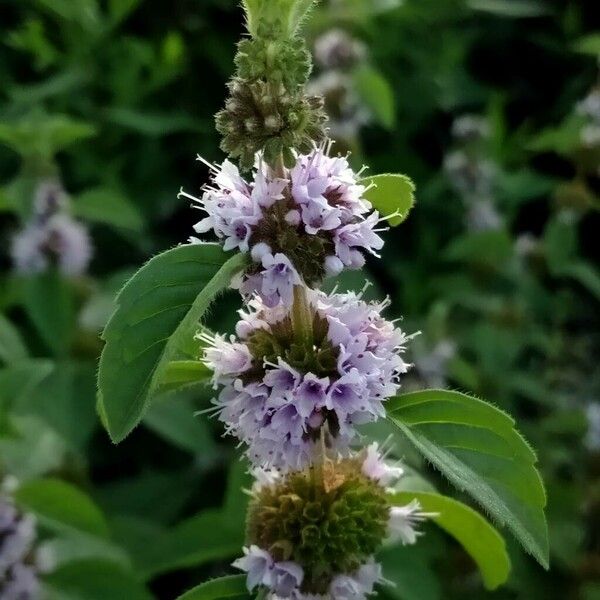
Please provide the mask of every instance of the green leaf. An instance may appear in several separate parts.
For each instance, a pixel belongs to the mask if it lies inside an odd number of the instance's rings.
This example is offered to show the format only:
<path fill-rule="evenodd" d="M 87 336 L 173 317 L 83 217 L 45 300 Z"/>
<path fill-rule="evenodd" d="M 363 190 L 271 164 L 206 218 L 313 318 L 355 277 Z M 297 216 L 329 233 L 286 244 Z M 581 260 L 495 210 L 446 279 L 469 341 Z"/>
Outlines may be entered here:
<path fill-rule="evenodd" d="M 28 351 L 24 343 L 18 330 L 4 315 L 0 314 L 0 361 L 7 363 L 12 363 L 27 358 Z"/>
<path fill-rule="evenodd" d="M 369 66 L 365 66 L 356 70 L 354 74 L 354 81 L 357 92 L 364 104 L 371 112 L 379 124 L 388 129 L 392 129 L 396 121 L 396 112 L 394 91 L 389 83 L 381 73 L 375 69 Z"/>
<path fill-rule="evenodd" d="M 52 362 L 42 359 L 30 359 L 6 367 L 0 368 L 0 401 L 5 401 L 11 405 L 18 407 L 23 399 L 28 397 L 34 389 L 52 373 L 54 366 Z"/>
<path fill-rule="evenodd" d="M 144 417 L 143 423 L 156 433 L 179 448 L 197 455 L 204 461 L 210 461 L 216 457 L 216 449 L 205 420 L 194 414 L 195 410 L 192 402 L 185 398 L 174 398 L 170 396 L 168 398 L 158 400 L 153 403 Z"/>
<path fill-rule="evenodd" d="M 202 362 L 194 360 L 179 360 L 169 362 L 160 383 L 159 391 L 171 391 L 208 382 L 212 375 L 212 371 Z"/>
<path fill-rule="evenodd" d="M 217 509 L 209 509 L 182 522 L 157 540 L 151 556 L 146 557 L 145 564 L 143 570 L 145 575 L 152 577 L 162 573 L 178 569 L 196 567 L 213 561 L 230 559 L 240 554 L 244 541 L 243 529 L 237 522 L 233 523 L 228 515 Z"/>
<path fill-rule="evenodd" d="M 507 580 L 510 570 L 510 562 L 503 538 L 494 527 L 490 525 L 486 519 L 471 508 L 453 499 L 435 493 L 406 491 L 394 493 L 391 501 L 398 505 L 407 503 L 416 498 L 425 512 L 436 513 L 432 520 L 458 541 L 474 560 L 480 571 L 487 589 L 495 589 Z"/>
<path fill-rule="evenodd" d="M 224 598 L 251 598 L 246 587 L 246 577 L 243 575 L 230 575 L 208 581 L 188 591 L 176 599 L 179 600 L 218 600 Z"/>
<path fill-rule="evenodd" d="M 425 457 L 459 489 L 469 493 L 500 525 L 507 526 L 528 552 L 532 554 L 544 567 L 548 569 L 548 537 L 545 517 L 546 495 L 540 475 L 535 466 L 537 459 L 532 449 L 514 427 L 514 422 L 506 413 L 479 399 L 457 392 L 442 390 L 427 390 L 400 395 L 387 401 L 388 417 Z"/>
<path fill-rule="evenodd" d="M 31 320 L 35 326 L 41 338 L 53 352 L 55 355 L 62 356 L 68 353 L 71 342 L 75 324 L 74 301 L 71 287 L 68 281 L 60 275 L 56 269 L 26 278 L 23 285 L 24 303 L 25 308 Z"/>
<path fill-rule="evenodd" d="M 66 593 L 65 597 L 80 600 L 152 600 L 152 596 L 130 571 L 119 566 L 113 561 L 87 559 L 69 563 L 48 575 L 44 579 L 52 589 Z"/>
<path fill-rule="evenodd" d="M 469 0 L 468 5 L 472 8 L 479 11 L 488 12 L 501 17 L 518 18 L 537 17 L 545 15 L 549 13 L 548 9 L 543 3 L 532 0 Z"/>
<path fill-rule="evenodd" d="M 217 244 L 192 244 L 174 248 L 155 257 L 140 269 L 125 286 L 117 298 L 117 307 L 103 333 L 106 344 L 101 356 L 98 379 L 100 400 L 110 436 L 116 444 L 124 439 L 139 422 L 161 382 L 170 362 L 176 358 L 179 351 L 194 335 L 204 314 L 217 295 L 228 286 L 234 274 L 243 268 L 246 258 L 242 255 L 235 255 L 227 260 L 227 254 Z"/>
<path fill-rule="evenodd" d="M 127 230 L 138 231 L 143 230 L 144 222 L 142 216 L 137 207 L 118 191 L 105 188 L 98 188 L 84 192 L 73 200 L 72 211 L 74 215 L 88 221 L 99 223 Z"/>
<path fill-rule="evenodd" d="M 573 45 L 574 50 L 579 53 L 588 54 L 596 57 L 600 57 L 600 33 L 592 33 L 578 39 Z"/>
<path fill-rule="evenodd" d="M 403 222 L 407 217 L 414 204 L 415 200 L 414 194 L 415 190 L 415 186 L 411 179 L 405 175 L 399 174 L 381 174 L 363 178 L 359 182 L 362 186 L 373 186 L 365 192 L 364 196 L 373 206 L 377 210 L 384 216 L 390 215 L 394 214 L 394 216 L 388 219 L 389 225 L 396 226 Z M 395 214 L 397 211 L 401 214 Z"/>
<path fill-rule="evenodd" d="M 82 533 L 104 538 L 108 537 L 108 526 L 102 513 L 89 497 L 77 488 L 63 481 L 47 478 L 28 482 L 19 487 L 14 495 L 16 502 L 26 510 L 35 514 L 46 527 L 59 532 L 75 533 Z"/>
<path fill-rule="evenodd" d="M 55 153 L 78 141 L 85 139 L 95 134 L 95 128 L 87 123 L 62 115 L 48 115 L 41 112 L 33 112 L 18 121 L 0 123 L 0 142 L 5 144 L 24 157 L 38 156 L 47 160 L 52 158 Z"/>
<path fill-rule="evenodd" d="M 141 0 L 109 0 L 108 5 L 108 11 L 111 19 L 114 25 L 120 23 L 130 15 L 138 6 Z"/>

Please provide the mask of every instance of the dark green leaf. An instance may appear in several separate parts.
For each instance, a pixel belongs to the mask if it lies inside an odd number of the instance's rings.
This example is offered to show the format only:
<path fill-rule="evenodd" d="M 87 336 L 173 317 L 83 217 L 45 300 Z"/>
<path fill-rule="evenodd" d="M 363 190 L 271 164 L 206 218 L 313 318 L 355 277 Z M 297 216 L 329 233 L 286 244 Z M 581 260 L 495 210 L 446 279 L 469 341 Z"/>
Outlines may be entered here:
<path fill-rule="evenodd" d="M 388 417 L 429 461 L 459 489 L 469 493 L 501 525 L 507 526 L 528 552 L 532 554 L 544 567 L 548 568 L 548 538 L 544 511 L 546 496 L 541 478 L 535 466 L 537 458 L 531 448 L 514 427 L 514 422 L 507 414 L 487 403 L 462 393 L 444 390 L 427 390 L 405 394 L 391 399 L 387 403 Z"/>
<path fill-rule="evenodd" d="M 381 174 L 363 178 L 358 182 L 362 185 L 373 186 L 365 192 L 364 196 L 373 206 L 377 210 L 384 216 L 395 215 L 387 220 L 392 226 L 396 226 L 403 222 L 407 217 L 415 202 L 414 194 L 415 190 L 415 186 L 409 177 L 399 174 Z M 394 214 L 397 212 L 401 214 Z"/>
<path fill-rule="evenodd" d="M 170 362 L 176 358 L 181 347 L 188 343 L 198 329 L 200 320 L 217 295 L 228 286 L 234 274 L 242 268 L 246 260 L 243 255 L 235 255 L 227 260 L 227 255 L 217 244 L 192 244 L 175 248 L 153 258 L 135 274 L 117 297 L 117 308 L 106 327 L 103 336 L 106 342 L 100 361 L 99 382 L 100 400 L 110 435 L 114 442 L 120 442 L 137 425 L 157 390 Z"/>

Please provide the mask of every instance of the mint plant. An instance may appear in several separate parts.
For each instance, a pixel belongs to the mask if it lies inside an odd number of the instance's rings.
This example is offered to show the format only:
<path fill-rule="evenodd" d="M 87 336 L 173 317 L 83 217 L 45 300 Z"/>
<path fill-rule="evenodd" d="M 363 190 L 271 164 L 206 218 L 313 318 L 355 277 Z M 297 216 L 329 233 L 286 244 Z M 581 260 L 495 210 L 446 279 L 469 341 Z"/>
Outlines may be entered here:
<path fill-rule="evenodd" d="M 421 522 L 429 518 L 456 538 L 477 563 L 490 590 L 507 581 L 509 562 L 502 536 L 482 516 L 458 501 L 402 484 L 403 467 L 369 440 L 363 424 L 387 419 L 401 443 L 409 443 L 459 490 L 474 499 L 500 526 L 505 526 L 542 565 L 548 567 L 548 544 L 544 510 L 546 498 L 533 450 L 515 428 L 513 419 L 490 403 L 458 392 L 435 390 L 402 393 L 402 376 L 409 368 L 402 355 L 411 338 L 382 315 L 389 301 L 366 302 L 359 293 L 326 293 L 320 288 L 325 278 L 364 266 L 366 255 L 378 256 L 385 228 L 399 225 L 412 209 L 414 185 L 401 174 L 364 175 L 353 170 L 345 156 L 335 156 L 326 134 L 321 100 L 305 93 L 311 60 L 298 30 L 312 7 L 312 0 L 245 0 L 246 20 L 250 36 L 240 43 L 226 105 L 216 119 L 229 160 L 211 167 L 212 179 L 200 198 L 181 192 L 208 214 L 194 227 L 199 236 L 213 231 L 219 242 L 209 243 L 197 238 L 153 258 L 132 277 L 119 294 L 116 309 L 104 331 L 105 346 L 100 362 L 98 411 L 113 441 L 120 442 L 134 429 L 159 393 L 203 381 L 215 387 L 213 406 L 202 412 L 215 412 L 229 434 L 239 439 L 255 479 L 247 514 L 245 547 L 233 565 L 246 574 L 204 583 L 181 598 L 241 597 L 362 599 L 388 583 L 376 555 L 388 543 L 416 544 Z M 237 287 L 246 304 L 231 338 L 209 331 L 201 325 L 207 311 L 223 289 Z"/>

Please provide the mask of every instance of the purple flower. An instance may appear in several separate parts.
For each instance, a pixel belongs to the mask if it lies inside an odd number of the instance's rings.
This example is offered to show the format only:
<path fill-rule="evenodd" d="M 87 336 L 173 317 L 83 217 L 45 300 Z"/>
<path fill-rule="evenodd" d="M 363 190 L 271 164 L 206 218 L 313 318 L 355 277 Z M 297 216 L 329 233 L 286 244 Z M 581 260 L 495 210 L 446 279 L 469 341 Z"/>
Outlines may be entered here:
<path fill-rule="evenodd" d="M 182 196 L 192 199 L 208 215 L 193 227 L 198 234 L 213 231 L 223 242 L 224 250 L 237 250 L 251 254 L 253 261 L 237 285 L 242 294 L 249 297 L 258 292 L 268 306 L 289 302 L 293 285 L 303 282 L 312 287 L 327 275 L 336 275 L 346 268 L 360 268 L 364 263 L 364 253 L 375 254 L 384 244 L 378 233 L 379 216 L 364 197 L 365 187 L 358 182 L 358 176 L 350 167 L 346 157 L 328 157 L 330 144 L 316 148 L 308 155 L 298 155 L 294 166 L 278 177 L 259 159 L 251 182 L 246 182 L 230 162 L 225 161 L 221 167 L 211 166 L 214 180 L 205 188 L 201 200 L 181 191 Z"/>
<path fill-rule="evenodd" d="M 244 556 L 234 561 L 233 566 L 248 573 L 247 580 L 247 587 L 250 592 L 256 587 L 262 585 L 271 586 L 273 582 L 273 576 L 274 562 L 270 554 L 266 551 L 259 548 L 258 546 L 252 545 L 253 546 L 243 548 Z"/>
<path fill-rule="evenodd" d="M 35 519 L 31 516 L 20 514 L 10 501 L 0 496 L 0 595 L 3 600 L 14 600 L 29 599 L 33 600 L 38 597 L 39 585 L 35 567 L 29 564 L 36 536 Z"/>
<path fill-rule="evenodd" d="M 355 426 L 376 420 L 385 415 L 384 405 L 386 398 L 394 395 L 400 386 L 399 378 L 410 367 L 401 357 L 409 338 L 380 315 L 388 303 L 367 303 L 354 293 L 326 295 L 322 292 L 307 290 L 308 309 L 314 319 L 326 325 L 320 331 L 318 340 L 298 338 L 293 323 L 294 303 L 272 307 L 259 296 L 250 301 L 248 310 L 240 312 L 241 319 L 236 327 L 237 337 L 201 336 L 207 345 L 204 360 L 213 371 L 213 385 L 221 390 L 214 406 L 228 433 L 237 437 L 246 445 L 249 458 L 257 465 L 285 470 L 299 468 L 311 461 L 319 431 L 324 427 L 333 448 L 345 453 L 357 434 Z M 266 359 L 262 348 L 275 348 L 276 356 Z M 383 473 L 372 478 L 384 477 Z"/>
<path fill-rule="evenodd" d="M 294 285 L 300 284 L 301 280 L 296 270 L 288 258 L 282 253 L 273 254 L 265 254 L 262 258 L 262 264 L 265 269 L 261 272 L 262 278 L 262 283 L 261 287 L 262 297 L 269 306 L 275 306 L 280 300 L 285 304 L 289 305 L 292 302 Z"/>
<path fill-rule="evenodd" d="M 301 566 L 292 561 L 282 561 L 275 564 L 273 578 L 273 591 L 279 596 L 286 598 L 291 596 L 294 590 L 299 589 L 304 577 L 304 572 Z"/>
<path fill-rule="evenodd" d="M 373 443 L 367 446 L 365 459 L 362 465 L 362 473 L 368 477 L 378 482 L 381 486 L 386 487 L 398 479 L 403 475 L 404 471 L 401 467 L 388 465 L 381 455 L 377 443 Z"/>
<path fill-rule="evenodd" d="M 305 576 L 302 567 L 293 561 L 285 561 L 275 562 L 270 553 L 254 545 L 243 548 L 244 556 L 234 561 L 233 566 L 247 573 L 247 589 L 251 591 L 258 586 L 263 586 L 282 597 L 289 598 L 298 590 Z"/>

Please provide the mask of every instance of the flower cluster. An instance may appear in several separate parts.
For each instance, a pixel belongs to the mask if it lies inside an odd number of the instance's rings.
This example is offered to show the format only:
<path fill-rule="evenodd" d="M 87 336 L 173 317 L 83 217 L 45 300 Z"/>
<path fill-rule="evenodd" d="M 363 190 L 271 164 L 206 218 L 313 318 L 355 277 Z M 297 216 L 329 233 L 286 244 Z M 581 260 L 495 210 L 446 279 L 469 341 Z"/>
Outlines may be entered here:
<path fill-rule="evenodd" d="M 403 474 L 402 467 L 388 465 L 383 459 L 375 443 L 365 450 L 348 458 L 331 459 L 324 457 L 321 462 L 301 471 L 292 472 L 285 476 L 271 472 L 259 471 L 252 493 L 247 526 L 247 545 L 244 549 L 244 556 L 234 562 L 234 566 L 247 573 L 247 586 L 250 591 L 258 587 L 267 590 L 271 597 L 296 599 L 327 598 L 334 600 L 361 600 L 372 593 L 376 584 L 383 581 L 381 567 L 372 557 L 386 539 L 407 544 L 414 544 L 419 534 L 415 526 L 428 516 L 415 500 L 406 506 L 393 506 L 386 488 Z"/>
<path fill-rule="evenodd" d="M 355 426 L 384 416 L 383 402 L 398 391 L 400 374 L 406 373 L 408 366 L 401 356 L 408 337 L 380 314 L 387 303 L 367 303 L 354 293 L 328 295 L 318 291 L 301 290 L 297 293 L 291 308 L 282 306 L 270 308 L 258 297 L 251 301 L 247 312 L 242 312 L 236 330 L 238 339 L 200 334 L 206 345 L 204 361 L 214 371 L 213 383 L 222 388 L 215 407 L 229 432 L 248 444 L 248 456 L 256 465 L 298 468 L 310 462 L 315 442 L 320 439 L 322 430 L 327 433 L 327 443 L 342 450 L 356 437 Z"/>
<path fill-rule="evenodd" d="M 40 588 L 35 567 L 31 563 L 30 559 L 33 545 L 36 535 L 34 518 L 20 513 L 9 501 L 0 495 L 0 597 L 4 600 L 35 600 L 39 598 Z"/>
<path fill-rule="evenodd" d="M 576 108 L 577 113 L 585 117 L 586 121 L 581 131 L 581 140 L 584 146 L 590 148 L 596 147 L 600 145 L 600 86 L 597 86 L 582 100 L 578 104 Z"/>
<path fill-rule="evenodd" d="M 54 182 L 44 182 L 37 191 L 32 217 L 22 230 L 16 234 L 12 240 L 11 251 L 12 260 L 17 271 L 24 274 L 42 273 L 52 265 L 56 265 L 63 274 L 70 276 L 80 275 L 86 271 L 92 253 L 90 239 L 86 228 L 70 216 L 67 211 L 68 198 L 60 186 Z"/>
<path fill-rule="evenodd" d="M 258 292 L 267 306 L 274 306 L 281 301 L 289 305 L 294 284 L 316 285 L 327 275 L 336 275 L 346 268 L 360 268 L 365 262 L 364 253 L 375 254 L 384 244 L 378 233 L 379 216 L 364 197 L 365 187 L 359 183 L 346 158 L 328 156 L 329 147 L 322 146 L 305 155 L 297 155 L 294 167 L 276 174 L 264 163 L 259 163 L 251 184 L 243 179 L 234 165 L 226 160 L 219 169 L 214 167 L 213 181 L 200 200 L 184 193 L 199 204 L 209 214 L 194 227 L 197 233 L 212 231 L 224 242 L 224 249 L 251 253 L 253 263 L 240 282 L 240 290 L 246 297 Z"/>

